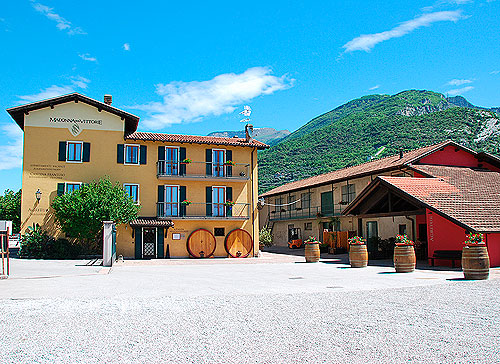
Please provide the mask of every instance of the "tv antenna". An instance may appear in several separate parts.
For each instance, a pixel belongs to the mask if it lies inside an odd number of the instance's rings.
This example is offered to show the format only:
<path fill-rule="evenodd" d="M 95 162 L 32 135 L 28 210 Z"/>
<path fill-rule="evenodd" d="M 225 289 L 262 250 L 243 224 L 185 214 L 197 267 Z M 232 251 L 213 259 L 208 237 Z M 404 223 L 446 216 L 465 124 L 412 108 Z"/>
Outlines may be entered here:
<path fill-rule="evenodd" d="M 239 121 L 242 122 L 249 123 L 251 119 L 250 120 L 250 116 L 252 112 L 252 111 L 250 107 L 251 106 L 245 105 L 243 111 L 242 110 L 239 114 L 244 116 L 245 118 Z"/>

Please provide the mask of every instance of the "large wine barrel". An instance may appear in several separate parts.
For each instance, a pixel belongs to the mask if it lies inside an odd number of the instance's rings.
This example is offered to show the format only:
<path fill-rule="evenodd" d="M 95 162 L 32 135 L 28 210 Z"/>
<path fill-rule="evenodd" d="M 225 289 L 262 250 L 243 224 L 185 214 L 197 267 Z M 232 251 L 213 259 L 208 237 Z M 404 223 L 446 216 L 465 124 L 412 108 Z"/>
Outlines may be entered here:
<path fill-rule="evenodd" d="M 317 243 L 313 244 L 305 244 L 305 258 L 308 263 L 318 262 L 320 258 L 320 252 L 319 245 L 320 244 Z"/>
<path fill-rule="evenodd" d="M 365 244 L 352 244 L 350 245 L 349 256 L 349 260 L 352 268 L 362 268 L 367 266 L 368 262 L 368 255 L 367 248 Z"/>
<path fill-rule="evenodd" d="M 405 246 L 396 246 L 394 250 L 394 265 L 397 273 L 401 273 L 414 272 L 416 263 L 416 258 L 414 248 L 412 245 L 407 245 Z"/>
<path fill-rule="evenodd" d="M 187 241 L 187 249 L 190 255 L 195 258 L 206 258 L 211 257 L 214 253 L 216 246 L 216 240 L 213 234 L 209 231 L 205 229 L 197 229 L 191 233 Z"/>
<path fill-rule="evenodd" d="M 462 266 L 464 274 L 465 279 L 472 280 L 483 280 L 488 279 L 489 275 L 489 269 L 490 265 L 487 247 L 483 245 L 484 246 L 465 246 L 462 251 Z"/>
<path fill-rule="evenodd" d="M 248 257 L 251 253 L 253 249 L 253 240 L 250 234 L 246 230 L 240 229 L 235 229 L 228 233 L 225 239 L 225 248 L 229 256 L 235 258 L 243 258 Z"/>

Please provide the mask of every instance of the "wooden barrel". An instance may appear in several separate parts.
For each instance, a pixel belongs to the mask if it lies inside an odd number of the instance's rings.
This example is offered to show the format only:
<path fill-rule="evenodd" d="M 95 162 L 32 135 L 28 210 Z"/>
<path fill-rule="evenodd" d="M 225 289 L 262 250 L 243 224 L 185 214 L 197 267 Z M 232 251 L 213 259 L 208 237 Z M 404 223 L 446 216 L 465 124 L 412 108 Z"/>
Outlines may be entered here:
<path fill-rule="evenodd" d="M 225 239 L 225 247 L 226 251 L 230 257 L 237 258 L 243 258 L 248 257 L 251 253 L 253 249 L 253 240 L 250 234 L 246 230 L 240 229 L 235 229 L 228 233 Z"/>
<path fill-rule="evenodd" d="M 401 273 L 414 272 L 416 263 L 416 258 L 414 248 L 411 244 L 406 246 L 396 246 L 394 250 L 394 265 L 396 272 Z"/>
<path fill-rule="evenodd" d="M 368 253 L 367 248 L 365 244 L 352 244 L 350 245 L 349 256 L 349 260 L 352 268 L 362 268 L 367 266 L 368 262 Z"/>
<path fill-rule="evenodd" d="M 191 233 L 187 241 L 187 249 L 190 255 L 195 258 L 206 258 L 211 257 L 214 253 L 216 246 L 216 240 L 213 234 L 209 231 L 205 229 L 197 229 Z"/>
<path fill-rule="evenodd" d="M 483 280 L 488 279 L 489 275 L 489 271 L 490 263 L 487 248 L 484 244 L 483 246 L 465 246 L 462 251 L 462 267 L 464 274 L 465 279 L 472 280 Z"/>
<path fill-rule="evenodd" d="M 305 258 L 308 263 L 318 262 L 320 258 L 320 253 L 319 244 L 317 243 L 315 244 L 305 244 Z"/>

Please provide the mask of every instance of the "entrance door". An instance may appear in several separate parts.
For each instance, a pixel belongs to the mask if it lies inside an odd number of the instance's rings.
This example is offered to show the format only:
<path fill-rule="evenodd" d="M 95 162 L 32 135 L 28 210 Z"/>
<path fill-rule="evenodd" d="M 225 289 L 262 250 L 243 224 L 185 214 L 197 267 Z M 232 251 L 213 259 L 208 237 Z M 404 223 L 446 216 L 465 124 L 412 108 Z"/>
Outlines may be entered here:
<path fill-rule="evenodd" d="M 367 250 L 370 252 L 374 252 L 378 250 L 378 245 L 374 238 L 378 237 L 378 225 L 376 221 L 370 221 L 366 223 L 366 228 L 367 246 Z"/>
<path fill-rule="evenodd" d="M 156 258 L 157 253 L 156 250 L 157 243 L 156 238 L 156 228 L 143 228 L 143 258 Z"/>
<path fill-rule="evenodd" d="M 224 172 L 225 154 L 225 150 L 220 150 L 214 149 L 213 151 L 212 162 L 213 176 L 216 177 L 224 177 Z"/>

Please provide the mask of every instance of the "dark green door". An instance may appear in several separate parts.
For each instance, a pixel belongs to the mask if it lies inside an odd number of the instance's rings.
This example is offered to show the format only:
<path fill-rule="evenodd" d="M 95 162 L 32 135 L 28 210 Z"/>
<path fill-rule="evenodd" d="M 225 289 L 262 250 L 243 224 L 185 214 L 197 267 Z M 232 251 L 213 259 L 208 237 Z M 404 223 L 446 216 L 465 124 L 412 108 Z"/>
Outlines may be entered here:
<path fill-rule="evenodd" d="M 324 215 L 332 215 L 333 213 L 333 194 L 330 190 L 330 192 L 327 192 L 321 193 L 321 213 Z"/>

